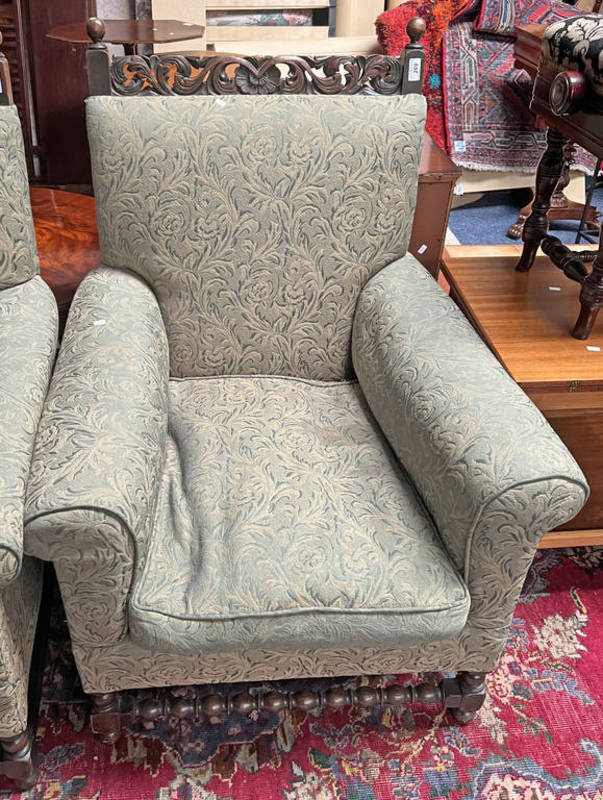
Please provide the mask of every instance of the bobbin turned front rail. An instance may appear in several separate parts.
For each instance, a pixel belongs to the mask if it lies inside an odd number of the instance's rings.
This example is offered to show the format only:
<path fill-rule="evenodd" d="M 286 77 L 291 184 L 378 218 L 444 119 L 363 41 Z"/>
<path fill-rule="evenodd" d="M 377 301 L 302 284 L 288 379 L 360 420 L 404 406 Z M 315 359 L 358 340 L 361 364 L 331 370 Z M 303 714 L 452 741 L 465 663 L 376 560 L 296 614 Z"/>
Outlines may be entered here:
<path fill-rule="evenodd" d="M 87 28 L 91 41 L 86 54 L 90 95 L 117 94 L 127 96 L 157 94 L 161 95 L 300 94 L 319 95 L 352 94 L 392 95 L 422 92 L 425 57 L 424 47 L 419 42 L 426 29 L 424 21 L 418 17 L 410 21 L 406 29 L 410 40 L 400 58 L 382 55 L 356 56 L 352 55 L 312 57 L 291 55 L 254 57 L 222 54 L 202 56 L 169 53 L 146 56 L 130 55 L 113 58 L 103 41 L 105 26 L 101 19 L 90 18 Z"/>
<path fill-rule="evenodd" d="M 461 725 L 471 722 L 485 700 L 485 673 L 462 672 L 456 677 L 443 679 L 438 684 L 426 682 L 416 685 L 394 685 L 384 688 L 365 685 L 352 687 L 339 686 L 320 690 L 303 689 L 298 691 L 258 688 L 231 694 L 212 692 L 206 688 L 192 688 L 185 697 L 167 694 L 141 700 L 130 694 L 119 692 L 92 695 L 91 725 L 93 732 L 106 742 L 116 742 L 122 726 L 134 724 L 138 720 L 152 722 L 167 718 L 175 718 L 180 720 L 209 718 L 237 713 L 245 715 L 265 711 L 275 713 L 296 708 L 305 711 L 336 709 L 351 705 L 367 708 L 382 706 L 401 708 L 415 704 L 443 704 Z"/>

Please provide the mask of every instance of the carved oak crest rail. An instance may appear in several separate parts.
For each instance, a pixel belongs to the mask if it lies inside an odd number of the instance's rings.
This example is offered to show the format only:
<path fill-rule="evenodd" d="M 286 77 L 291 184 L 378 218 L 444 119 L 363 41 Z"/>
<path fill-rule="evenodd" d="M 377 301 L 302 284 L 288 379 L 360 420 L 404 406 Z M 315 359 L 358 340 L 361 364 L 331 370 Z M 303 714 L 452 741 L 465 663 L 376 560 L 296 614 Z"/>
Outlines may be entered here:
<path fill-rule="evenodd" d="M 88 48 L 87 60 L 90 94 L 95 95 L 212 95 L 297 94 L 320 95 L 351 94 L 390 95 L 422 92 L 425 54 L 419 40 L 425 31 L 425 22 L 417 17 L 408 24 L 409 43 L 399 58 L 376 54 L 367 56 L 346 55 L 314 57 L 293 55 L 254 57 L 227 54 L 201 55 L 169 53 L 146 56 L 133 55 L 113 57 L 104 43 L 105 27 L 101 19 L 91 17 L 86 27 L 92 41 Z"/>

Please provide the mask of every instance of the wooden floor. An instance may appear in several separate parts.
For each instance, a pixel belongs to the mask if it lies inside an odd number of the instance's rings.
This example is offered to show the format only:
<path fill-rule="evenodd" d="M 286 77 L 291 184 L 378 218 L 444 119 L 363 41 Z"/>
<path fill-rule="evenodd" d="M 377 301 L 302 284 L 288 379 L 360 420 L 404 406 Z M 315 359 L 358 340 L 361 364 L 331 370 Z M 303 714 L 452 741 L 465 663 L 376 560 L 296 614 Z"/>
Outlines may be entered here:
<path fill-rule="evenodd" d="M 508 371 L 541 410 L 583 469 L 591 487 L 591 497 L 584 509 L 571 523 L 545 537 L 541 547 L 552 547 L 603 544 L 603 319 L 599 320 L 587 342 L 573 339 L 570 334 L 579 311 L 579 285 L 570 281 L 541 254 L 529 273 L 516 273 L 514 267 L 521 251 L 521 245 L 483 246 L 459 246 L 445 248 L 442 270 L 452 296 Z"/>

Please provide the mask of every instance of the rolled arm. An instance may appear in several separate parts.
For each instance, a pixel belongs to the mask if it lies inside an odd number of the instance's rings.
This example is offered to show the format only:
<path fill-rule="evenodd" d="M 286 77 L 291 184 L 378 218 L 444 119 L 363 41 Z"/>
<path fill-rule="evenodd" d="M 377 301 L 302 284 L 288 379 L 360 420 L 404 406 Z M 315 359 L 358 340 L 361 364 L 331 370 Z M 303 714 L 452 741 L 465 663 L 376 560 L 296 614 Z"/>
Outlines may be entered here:
<path fill-rule="evenodd" d="M 0 586 L 5 586 L 13 580 L 20 571 L 23 552 L 23 518 L 25 493 L 36 433 L 55 355 L 57 339 L 57 309 L 52 293 L 40 277 L 36 277 L 24 283 L 0 291 Z"/>
<path fill-rule="evenodd" d="M 126 601 L 138 562 L 144 560 L 167 436 L 169 361 L 166 335 L 158 304 L 148 285 L 134 274 L 100 266 L 85 279 L 74 298 L 36 441 L 26 505 L 25 552 L 55 563 L 73 639 L 81 643 L 104 644 L 118 640 L 127 630 Z"/>
<path fill-rule="evenodd" d="M 363 392 L 386 437 L 420 493 L 455 564 L 464 575 L 472 597 L 471 624 L 480 627 L 505 627 L 510 618 L 538 542 L 545 532 L 575 517 L 588 497 L 589 489 L 581 470 L 547 421 L 494 357 L 456 305 L 412 256 L 408 255 L 379 272 L 364 288 L 356 310 L 353 333 L 353 362 Z"/>

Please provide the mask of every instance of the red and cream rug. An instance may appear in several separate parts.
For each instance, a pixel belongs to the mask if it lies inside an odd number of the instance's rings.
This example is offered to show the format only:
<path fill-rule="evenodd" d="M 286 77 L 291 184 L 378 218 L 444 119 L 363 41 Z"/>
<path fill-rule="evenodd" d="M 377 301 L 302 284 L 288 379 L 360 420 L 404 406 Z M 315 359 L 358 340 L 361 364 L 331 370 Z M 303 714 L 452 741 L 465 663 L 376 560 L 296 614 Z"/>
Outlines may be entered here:
<path fill-rule="evenodd" d="M 233 718 L 199 725 L 166 723 L 148 731 L 140 727 L 126 731 L 117 746 L 99 744 L 87 729 L 84 701 L 77 683 L 59 607 L 52 625 L 38 738 L 41 777 L 35 788 L 21 796 L 33 800 L 105 800 L 154 798 L 161 800 L 417 800 L 428 798 L 483 800 L 603 800 L 603 549 L 540 552 L 533 565 L 517 610 L 507 648 L 497 670 L 488 678 L 489 698 L 477 721 L 462 729 L 435 708 L 415 712 L 413 730 L 407 714 L 400 717 L 390 710 L 326 712 L 320 716 L 301 712 L 282 716 L 264 714 L 255 719 Z"/>

